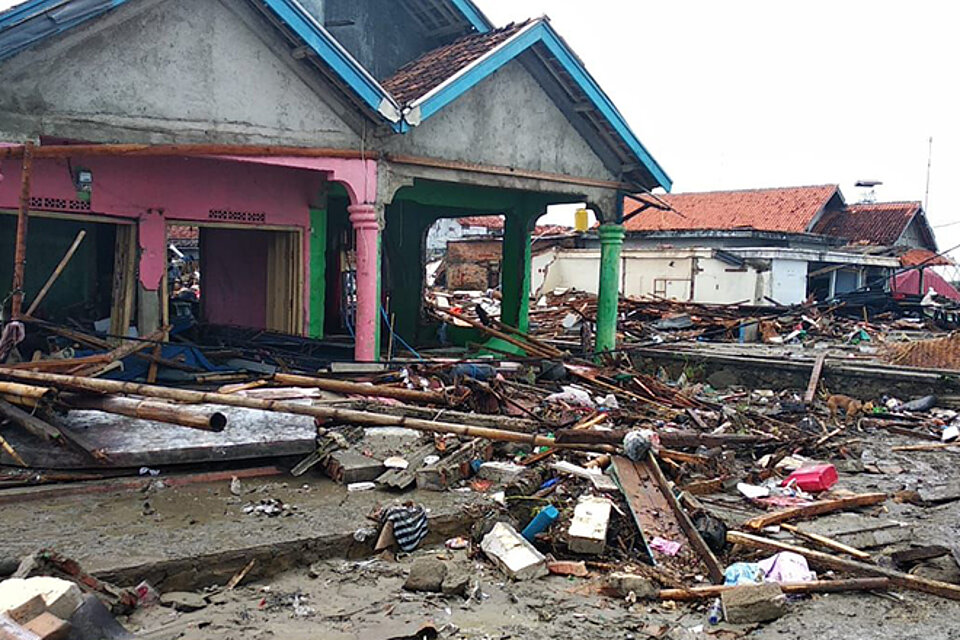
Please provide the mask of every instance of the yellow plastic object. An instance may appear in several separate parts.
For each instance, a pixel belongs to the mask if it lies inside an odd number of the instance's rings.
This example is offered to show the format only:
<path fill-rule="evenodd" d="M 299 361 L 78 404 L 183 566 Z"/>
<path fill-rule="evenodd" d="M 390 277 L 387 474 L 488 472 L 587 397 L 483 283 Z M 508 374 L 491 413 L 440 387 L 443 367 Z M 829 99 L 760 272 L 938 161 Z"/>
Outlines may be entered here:
<path fill-rule="evenodd" d="M 575 211 L 575 227 L 578 232 L 584 232 L 588 230 L 589 222 L 589 214 L 587 210 L 582 208 Z"/>

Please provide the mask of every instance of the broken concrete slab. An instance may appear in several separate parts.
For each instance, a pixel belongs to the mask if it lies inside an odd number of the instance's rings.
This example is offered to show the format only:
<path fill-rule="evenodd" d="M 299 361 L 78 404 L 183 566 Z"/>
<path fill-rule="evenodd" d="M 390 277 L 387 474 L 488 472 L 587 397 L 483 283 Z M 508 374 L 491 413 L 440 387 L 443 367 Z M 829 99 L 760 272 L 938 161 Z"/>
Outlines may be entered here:
<path fill-rule="evenodd" d="M 511 525 L 501 522 L 497 522 L 492 529 L 483 539 L 481 543 L 481 548 L 490 560 L 494 562 L 501 570 L 514 580 L 525 580 L 541 577 L 548 574 L 546 559 L 534 546 L 525 539 Z"/>
<path fill-rule="evenodd" d="M 177 611 L 188 612 L 199 610 L 205 608 L 207 604 L 206 600 L 198 594 L 190 592 L 169 592 L 161 595 L 160 602 L 161 606 L 171 607 Z"/>
<path fill-rule="evenodd" d="M 763 584 L 743 586 L 723 592 L 721 597 L 725 621 L 732 624 L 743 624 L 765 622 L 777 619 L 785 613 L 786 599 L 779 585 L 775 583 L 763 583 Z"/>
<path fill-rule="evenodd" d="M 591 496 L 582 496 L 577 502 L 568 532 L 568 547 L 572 552 L 583 554 L 602 554 L 606 544 L 606 538 L 612 505 L 611 501 L 606 498 Z"/>
<path fill-rule="evenodd" d="M 408 576 L 403 586 L 407 591 L 440 592 L 448 571 L 446 564 L 435 558 L 418 558 L 412 565 Z"/>
<path fill-rule="evenodd" d="M 83 597 L 81 590 L 75 583 L 57 578 L 45 576 L 36 576 L 27 579 L 11 578 L 0 583 L 0 611 L 11 609 L 22 605 L 37 595 L 42 596 L 47 610 L 59 618 L 68 619 L 82 603 Z"/>
<path fill-rule="evenodd" d="M 527 469 L 527 467 L 510 462 L 493 461 L 486 462 L 481 465 L 477 475 L 481 478 L 485 479 L 500 485 L 504 485 L 509 484 L 517 480 Z"/>

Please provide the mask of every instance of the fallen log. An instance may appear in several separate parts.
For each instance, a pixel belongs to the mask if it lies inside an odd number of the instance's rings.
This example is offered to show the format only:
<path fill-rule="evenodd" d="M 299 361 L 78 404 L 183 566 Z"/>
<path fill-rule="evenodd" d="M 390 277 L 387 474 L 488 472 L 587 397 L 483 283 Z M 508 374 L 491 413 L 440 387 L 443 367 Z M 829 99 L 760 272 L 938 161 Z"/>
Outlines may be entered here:
<path fill-rule="evenodd" d="M 114 394 L 132 395 L 165 399 L 194 404 L 211 403 L 301 415 L 355 425 L 405 427 L 422 431 L 453 434 L 476 438 L 524 443 L 537 447 L 542 446 L 606 452 L 615 450 L 608 445 L 575 445 L 556 443 L 552 437 L 512 432 L 502 430 L 412 418 L 377 414 L 355 410 L 285 401 L 267 400 L 236 395 L 180 389 L 103 379 L 14 370 L 0 367 L 0 375 L 22 381 L 49 384 L 58 388 L 109 395 Z"/>
<path fill-rule="evenodd" d="M 863 578 L 832 580 L 824 580 L 796 583 L 780 583 L 781 590 L 786 594 L 803 594 L 851 591 L 886 590 L 890 585 L 890 579 L 885 577 L 874 578 Z M 706 585 L 680 589 L 663 589 L 658 592 L 658 599 L 663 600 L 691 601 L 715 598 L 728 591 L 744 588 L 744 585 Z"/>
<path fill-rule="evenodd" d="M 886 493 L 872 493 L 831 500 L 818 501 L 810 504 L 758 516 L 747 521 L 744 525 L 751 529 L 758 530 L 792 520 L 854 508 L 870 506 L 884 502 L 887 498 Z"/>
<path fill-rule="evenodd" d="M 390 398 L 406 402 L 432 404 L 449 404 L 449 399 L 445 393 L 436 391 L 425 391 L 380 385 L 373 385 L 333 379 L 282 373 L 273 374 L 272 380 L 281 386 L 310 387 L 343 394 Z"/>
<path fill-rule="evenodd" d="M 838 557 L 825 553 L 737 531 L 728 531 L 726 540 L 730 543 L 773 553 L 787 551 L 802 555 L 815 566 L 838 571 L 843 571 L 888 578 L 892 585 L 912 590 L 928 593 L 955 600 L 960 600 L 960 586 L 907 574 L 884 567 Z"/>
<path fill-rule="evenodd" d="M 184 405 L 114 396 L 87 396 L 76 394 L 62 394 L 60 400 L 70 408 L 96 410 L 136 418 L 166 423 L 205 431 L 222 432 L 227 424 L 227 417 L 222 413 L 191 405 Z"/>

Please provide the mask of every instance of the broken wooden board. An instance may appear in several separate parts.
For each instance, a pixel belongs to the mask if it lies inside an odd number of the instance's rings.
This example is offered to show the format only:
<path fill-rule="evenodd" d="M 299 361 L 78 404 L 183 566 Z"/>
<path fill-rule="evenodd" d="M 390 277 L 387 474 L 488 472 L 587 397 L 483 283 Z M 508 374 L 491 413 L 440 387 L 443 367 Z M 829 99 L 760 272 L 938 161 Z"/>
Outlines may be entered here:
<path fill-rule="evenodd" d="M 830 537 L 852 547 L 863 549 L 868 549 L 904 543 L 914 539 L 914 531 L 912 526 L 893 520 L 879 520 L 871 516 L 854 513 L 841 513 L 818 519 L 804 524 L 806 530 Z"/>
<path fill-rule="evenodd" d="M 712 553 L 705 557 L 699 552 L 707 546 L 688 520 L 682 524 L 680 519 L 686 517 L 679 504 L 672 504 L 670 499 L 676 500 L 668 488 L 664 489 L 665 478 L 657 478 L 658 467 L 654 468 L 655 460 L 651 455 L 645 463 L 636 463 L 622 456 L 612 456 L 612 463 L 616 480 L 626 498 L 635 522 L 640 532 L 642 544 L 655 565 L 661 565 L 678 575 L 710 575 L 711 579 L 722 581 L 723 573 Z M 656 537 L 682 544 L 674 557 L 650 549 L 649 544 Z M 692 537 L 700 538 L 696 542 Z"/>
<path fill-rule="evenodd" d="M 416 470 L 416 480 L 417 488 L 438 491 L 445 491 L 456 483 L 470 475 L 470 462 L 474 460 L 489 460 L 492 454 L 492 442 L 485 440 L 476 439 L 462 445 L 454 452 L 434 464 Z"/>
<path fill-rule="evenodd" d="M 423 465 L 424 459 L 430 455 L 436 454 L 436 449 L 435 444 L 431 443 L 415 450 L 405 457 L 408 463 L 407 469 L 402 469 L 394 468 L 388 469 L 375 479 L 379 485 L 402 491 L 412 488 L 416 482 L 416 473 Z"/>
<path fill-rule="evenodd" d="M 309 454 L 316 448 L 316 429 L 313 417 L 210 404 L 211 409 L 222 412 L 227 418 L 227 427 L 220 433 L 208 432 L 92 410 L 73 410 L 55 420 L 57 426 L 69 433 L 82 437 L 85 444 L 105 456 L 104 464 L 116 467 L 162 466 L 167 465 Z M 52 446 L 29 434 L 11 428 L 8 432 L 12 444 L 25 454 L 29 453 L 32 464 L 49 469 L 81 469 L 96 466 L 89 458 L 68 448 Z"/>

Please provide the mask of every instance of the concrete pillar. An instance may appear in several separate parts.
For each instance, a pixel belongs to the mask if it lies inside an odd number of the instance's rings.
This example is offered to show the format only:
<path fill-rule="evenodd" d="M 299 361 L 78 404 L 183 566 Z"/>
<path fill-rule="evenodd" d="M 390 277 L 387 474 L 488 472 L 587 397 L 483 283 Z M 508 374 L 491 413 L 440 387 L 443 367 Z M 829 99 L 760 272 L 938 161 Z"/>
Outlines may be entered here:
<path fill-rule="evenodd" d="M 138 330 L 143 336 L 159 328 L 163 320 L 163 305 L 167 304 L 167 300 L 162 300 L 162 279 L 167 277 L 167 248 L 165 216 L 161 210 L 149 210 L 141 214 L 138 224 L 139 265 L 138 310 Z"/>
<path fill-rule="evenodd" d="M 624 234 L 624 226 L 617 224 L 602 224 L 599 228 L 601 254 L 596 333 L 596 350 L 598 354 L 616 349 L 616 334 L 619 298 L 620 272 L 620 257 Z"/>
<path fill-rule="evenodd" d="M 531 277 L 531 217 L 513 213 L 507 213 L 505 222 L 502 252 L 501 275 L 501 289 L 502 295 L 501 322 L 526 332 L 529 328 L 529 300 Z"/>
<path fill-rule="evenodd" d="M 374 204 L 355 204 L 348 207 L 351 222 L 355 230 L 357 303 L 355 323 L 355 357 L 356 361 L 373 362 L 379 359 L 379 317 L 380 295 L 379 287 L 380 257 L 380 222 Z"/>

